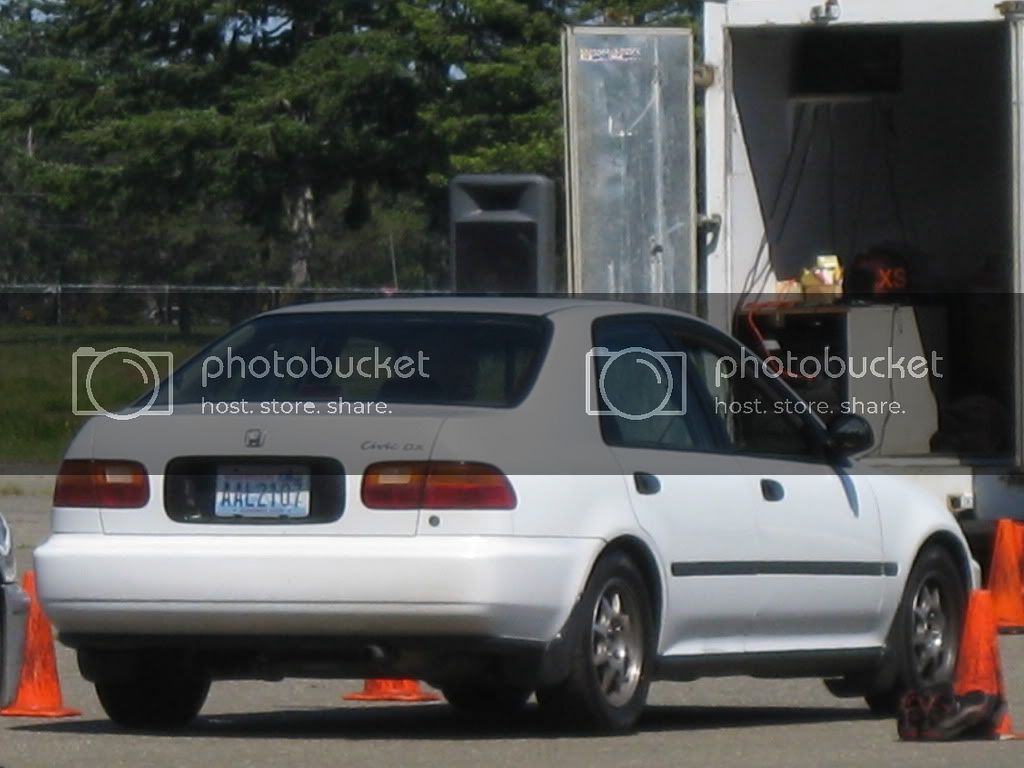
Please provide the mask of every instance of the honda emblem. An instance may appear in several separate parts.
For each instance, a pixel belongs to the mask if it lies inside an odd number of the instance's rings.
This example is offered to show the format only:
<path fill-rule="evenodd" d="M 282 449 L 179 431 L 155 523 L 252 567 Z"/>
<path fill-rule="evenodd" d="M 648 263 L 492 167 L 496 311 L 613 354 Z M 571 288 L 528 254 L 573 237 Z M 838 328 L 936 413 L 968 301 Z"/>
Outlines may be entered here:
<path fill-rule="evenodd" d="M 244 445 L 248 448 L 260 448 L 265 444 L 266 434 L 262 429 L 250 429 L 245 432 L 244 439 Z"/>

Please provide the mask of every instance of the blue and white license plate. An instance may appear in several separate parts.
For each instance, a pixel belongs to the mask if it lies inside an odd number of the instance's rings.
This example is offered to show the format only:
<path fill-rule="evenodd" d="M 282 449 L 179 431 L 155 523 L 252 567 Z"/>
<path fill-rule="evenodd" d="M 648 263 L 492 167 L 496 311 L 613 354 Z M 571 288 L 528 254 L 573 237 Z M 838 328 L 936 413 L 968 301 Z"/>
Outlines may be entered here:
<path fill-rule="evenodd" d="M 310 474 L 306 468 L 295 466 L 268 467 L 218 466 L 214 513 L 218 518 L 305 518 L 309 516 L 310 504 Z"/>

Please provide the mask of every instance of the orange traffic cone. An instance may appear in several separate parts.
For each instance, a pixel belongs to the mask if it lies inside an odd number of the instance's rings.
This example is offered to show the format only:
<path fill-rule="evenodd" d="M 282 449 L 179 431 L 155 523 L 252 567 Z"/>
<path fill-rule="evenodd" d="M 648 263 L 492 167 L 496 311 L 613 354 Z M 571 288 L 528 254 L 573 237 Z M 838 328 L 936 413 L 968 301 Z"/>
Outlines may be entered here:
<path fill-rule="evenodd" d="M 438 695 L 424 692 L 416 680 L 406 679 L 369 679 L 364 682 L 364 688 L 362 692 L 344 695 L 344 700 L 369 702 L 377 701 L 424 702 L 437 701 L 441 698 Z"/>
<path fill-rule="evenodd" d="M 80 715 L 81 711 L 63 706 L 51 627 L 40 607 L 36 591 L 35 576 L 31 570 L 25 573 L 23 586 L 31 601 L 26 636 L 24 662 L 15 701 L 10 707 L 0 710 L 0 715 L 48 718 L 75 716 Z"/>
<path fill-rule="evenodd" d="M 1022 539 L 1024 539 L 1024 527 L 1008 519 L 998 520 L 994 544 L 989 579 L 989 585 L 997 624 L 1000 630 L 1006 632 L 1024 632 L 1024 581 L 1022 581 Z"/>
<path fill-rule="evenodd" d="M 991 593 L 987 590 L 975 590 L 970 596 L 956 667 L 954 690 L 958 696 L 973 691 L 980 691 L 991 696 L 997 696 L 1005 704 L 1006 698 L 1001 667 L 997 626 Z M 1014 738 L 1013 726 L 1007 709 L 1004 705 L 993 735 L 1000 738 Z"/>

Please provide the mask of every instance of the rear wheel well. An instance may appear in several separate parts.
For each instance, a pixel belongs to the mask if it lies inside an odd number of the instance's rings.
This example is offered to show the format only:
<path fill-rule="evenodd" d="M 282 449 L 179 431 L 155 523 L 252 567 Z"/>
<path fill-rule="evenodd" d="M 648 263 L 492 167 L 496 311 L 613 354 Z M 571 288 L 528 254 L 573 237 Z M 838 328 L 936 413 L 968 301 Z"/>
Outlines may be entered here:
<path fill-rule="evenodd" d="M 641 540 L 632 536 L 623 536 L 610 542 L 602 552 L 598 560 L 612 553 L 622 553 L 631 559 L 640 571 L 645 586 L 651 598 L 651 608 L 656 634 L 660 634 L 664 591 L 657 562 L 646 544 Z"/>
<path fill-rule="evenodd" d="M 905 673 L 900 664 L 900 650 L 901 636 L 899 628 L 902 607 L 907 599 L 911 573 L 928 549 L 936 549 L 950 558 L 961 578 L 965 601 L 971 586 L 971 565 L 970 556 L 955 535 L 943 530 L 929 536 L 918 549 L 911 564 L 886 637 L 886 648 L 881 667 L 870 673 L 857 672 L 845 676 L 842 681 L 837 681 L 828 687 L 839 696 L 864 695 L 871 709 L 877 713 L 893 714 L 897 705 L 902 686 L 906 684 Z"/>

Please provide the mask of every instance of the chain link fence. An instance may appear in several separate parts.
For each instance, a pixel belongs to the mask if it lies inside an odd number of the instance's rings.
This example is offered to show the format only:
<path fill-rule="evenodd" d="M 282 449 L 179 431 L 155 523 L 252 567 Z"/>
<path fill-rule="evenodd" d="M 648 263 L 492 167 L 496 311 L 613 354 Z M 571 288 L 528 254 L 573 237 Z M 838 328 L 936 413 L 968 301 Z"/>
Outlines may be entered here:
<path fill-rule="evenodd" d="M 282 285 L 232 286 L 204 286 L 160 284 L 64 283 L 25 283 L 0 285 L 0 324 L 24 324 L 66 326 L 133 325 L 176 326 L 186 334 L 194 327 L 232 325 L 251 315 L 292 304 L 337 299 L 380 297 L 395 295 L 396 291 L 390 288 L 364 288 L 347 286 L 325 287 L 294 287 Z M 422 295 L 447 293 L 443 291 L 403 291 L 400 295 Z"/>

